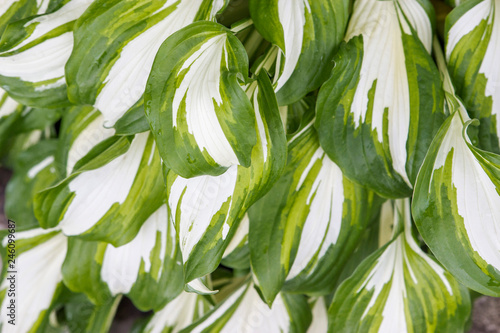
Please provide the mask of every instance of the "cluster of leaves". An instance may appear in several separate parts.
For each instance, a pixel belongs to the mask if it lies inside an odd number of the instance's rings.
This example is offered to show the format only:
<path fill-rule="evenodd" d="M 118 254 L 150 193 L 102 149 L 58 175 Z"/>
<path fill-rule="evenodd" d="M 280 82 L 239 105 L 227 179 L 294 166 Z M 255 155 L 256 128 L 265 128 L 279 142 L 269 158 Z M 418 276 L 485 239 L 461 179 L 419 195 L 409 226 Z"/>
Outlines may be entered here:
<path fill-rule="evenodd" d="M 6 191 L 6 213 L 17 224 L 16 245 L 19 297 L 17 326 L 8 325 L 5 261 L 0 292 L 0 324 L 5 332 L 106 332 L 123 294 L 141 311 L 154 311 L 148 319 L 136 324 L 136 332 L 458 332 L 466 330 L 470 311 L 470 290 L 500 297 L 500 127 L 495 116 L 500 112 L 500 0 L 470 0 L 447 3 L 454 8 L 446 17 L 441 44 L 436 36 L 434 9 L 428 0 L 176 0 L 5 0 L 0 6 L 0 158 L 15 171 Z M 6 258 L 6 237 L 2 234 L 2 258 Z"/>

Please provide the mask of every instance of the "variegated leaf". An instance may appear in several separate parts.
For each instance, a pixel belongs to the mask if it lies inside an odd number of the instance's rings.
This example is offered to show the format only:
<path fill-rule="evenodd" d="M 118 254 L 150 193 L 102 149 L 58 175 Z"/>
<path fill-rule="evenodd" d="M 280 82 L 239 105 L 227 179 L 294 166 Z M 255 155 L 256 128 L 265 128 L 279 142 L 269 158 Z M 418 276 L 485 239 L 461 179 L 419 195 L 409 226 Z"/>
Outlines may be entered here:
<path fill-rule="evenodd" d="M 451 12 L 446 19 L 446 58 L 451 77 L 454 83 L 457 95 L 461 97 L 471 117 L 481 120 L 479 126 L 476 130 L 470 129 L 477 133 L 480 148 L 500 154 L 499 140 L 500 130 L 500 68 L 498 64 L 500 56 L 500 0 L 489 0 L 483 1 L 473 0 L 462 4 Z"/>
<path fill-rule="evenodd" d="M 379 204 L 378 196 L 345 178 L 339 168 L 328 157 L 320 146 L 317 135 L 311 120 L 289 143 L 288 163 L 284 174 L 269 192 L 249 209 L 250 223 L 249 243 L 252 268 L 256 282 L 267 302 L 271 305 L 275 296 L 282 290 L 312 294 L 326 294 L 332 292 L 340 272 L 354 250 L 364 230 L 378 210 Z"/>
<path fill-rule="evenodd" d="M 110 242 L 117 247 L 130 241 L 137 233 L 148 217 L 162 205 L 164 193 L 164 184 L 162 180 L 160 159 L 152 136 L 147 132 L 136 135 L 133 139 L 129 137 L 112 137 L 103 144 L 99 145 L 88 154 L 75 167 L 75 171 L 67 178 L 58 184 L 38 194 L 35 198 L 35 214 L 39 220 L 42 227 L 46 228 L 58 225 L 67 236 L 78 235 L 84 239 Z"/>
<path fill-rule="evenodd" d="M 3 0 L 0 3 L 0 36 L 1 36 L 7 25 L 11 22 L 25 18 L 34 15 L 38 15 L 53 11 L 59 7 L 64 0 L 40 0 L 36 1 L 32 0 Z"/>
<path fill-rule="evenodd" d="M 253 283 L 249 282 L 239 288 L 212 310 L 192 325 L 181 331 L 182 333 L 195 332 L 208 332 L 212 333 L 227 332 L 305 332 L 311 321 L 311 311 L 304 295 L 295 295 L 279 294 L 271 309 L 264 303 L 255 289 Z"/>
<path fill-rule="evenodd" d="M 20 104 L 14 100 L 8 95 L 6 91 L 0 88 L 0 124 L 4 125 L 3 124 L 3 123 L 7 117 L 11 115 L 20 109 Z"/>
<path fill-rule="evenodd" d="M 197 20 L 215 20 L 215 15 L 225 4 L 226 0 L 161 0 L 157 1 L 143 0 L 97 0 L 79 20 L 75 30 L 75 47 L 66 68 L 70 100 L 76 103 L 93 105 L 102 112 L 108 126 L 112 125 L 142 98 L 155 56 L 164 40 L 174 32 Z"/>
<path fill-rule="evenodd" d="M 11 96 L 24 104 L 39 107 L 57 107 L 69 104 L 67 97 L 67 88 L 64 75 L 64 67 L 71 53 L 73 46 L 73 26 L 75 21 L 89 6 L 93 0 L 71 0 L 55 12 L 18 21 L 9 25 L 5 31 L 0 42 L 0 84 Z"/>
<path fill-rule="evenodd" d="M 445 0 L 444 2 L 451 7 L 456 7 L 465 2 L 469 0 Z"/>
<path fill-rule="evenodd" d="M 328 328 L 328 318 L 327 307 L 324 298 L 321 297 L 313 301 L 312 306 L 312 321 L 306 333 L 313 333 L 326 332 Z"/>
<path fill-rule="evenodd" d="M 4 104 L 0 105 L 0 112 L 5 112 L 6 116 L 0 118 L 0 158 L 2 158 L 2 164 L 12 169 L 15 168 L 17 157 L 27 149 L 40 141 L 53 138 L 55 135 L 55 129 L 54 125 L 59 119 L 64 111 L 64 109 L 59 109 L 36 108 L 26 107 L 16 102 L 5 94 L 0 98 L 0 102 Z"/>
<path fill-rule="evenodd" d="M 316 125 L 322 146 L 333 161 L 337 163 L 346 176 L 371 188 L 383 196 L 395 198 L 409 196 L 422 161 L 435 133 L 444 120 L 443 96 L 439 74 L 430 55 L 433 33 L 432 24 L 433 10 L 428 1 L 409 0 L 393 1 L 360 0 L 355 2 L 353 12 L 345 39 L 347 44 L 343 45 L 335 58 L 336 65 L 329 80 L 323 85 L 318 96 Z"/>
<path fill-rule="evenodd" d="M 102 304 L 96 305 L 89 300 L 84 294 L 78 293 L 71 293 L 65 287 L 58 300 L 60 305 L 51 313 L 49 325 L 43 332 L 61 333 L 66 332 L 109 332 L 111 327 L 115 323 L 114 319 L 118 306 L 122 300 L 121 296 L 111 298 Z M 64 314 L 66 321 L 54 320 L 54 316 Z M 64 307 L 59 306 L 64 302 Z"/>
<path fill-rule="evenodd" d="M 23 111 L 23 106 L 11 98 L 4 90 L 0 88 L 0 158 L 7 149 L 7 145 L 9 140 L 14 133 L 15 132 L 15 128 L 21 116 L 21 112 Z"/>
<path fill-rule="evenodd" d="M 55 165 L 54 156 L 58 147 L 58 142 L 55 140 L 45 140 L 40 142 L 20 153 L 16 159 L 16 163 L 14 167 L 14 172 L 7 185 L 5 192 L 5 204 L 4 209 L 7 216 L 18 223 L 17 227 L 28 228 L 38 227 L 39 225 L 34 215 L 33 208 L 33 198 L 36 193 L 52 185 L 59 177 L 55 169 Z"/>
<path fill-rule="evenodd" d="M 484 294 L 500 296 L 500 233 L 498 226 L 500 222 L 500 156 L 474 147 L 466 133 L 470 122 L 464 107 L 459 103 L 459 108 L 447 119 L 436 136 L 430 148 L 417 179 L 412 205 L 413 217 L 422 236 L 432 251 L 444 266 L 462 283 L 468 287 Z"/>
<path fill-rule="evenodd" d="M 328 78 L 332 65 L 332 57 L 344 35 L 348 19 L 349 1 L 343 0 L 249 0 L 250 13 L 257 30 L 268 40 L 278 46 L 281 50 L 277 55 L 277 65 L 280 77 L 276 79 L 276 93 L 280 105 L 287 105 L 297 101 L 309 92 L 317 88 Z"/>
<path fill-rule="evenodd" d="M 182 292 L 180 295 L 170 302 L 162 309 L 156 312 L 141 331 L 143 333 L 165 333 L 163 332 L 176 333 L 188 326 L 197 320 L 212 308 L 211 304 L 206 301 L 203 296 L 193 293 Z"/>
<path fill-rule="evenodd" d="M 175 229 L 168 221 L 167 207 L 165 204 L 150 215 L 133 240 L 119 247 L 115 247 L 111 244 L 70 239 L 68 254 L 63 266 L 64 283 L 75 292 L 84 292 L 96 303 L 102 303 L 112 296 L 126 294 L 140 310 L 160 309 L 169 301 L 173 299 L 182 291 L 184 284 L 180 254 L 176 240 Z"/>
<path fill-rule="evenodd" d="M 264 134 L 268 125 L 263 119 L 258 108 L 262 107 L 277 112 L 277 103 L 271 86 L 264 79 L 265 74 L 259 75 L 259 106 L 252 100 L 256 83 L 244 85 L 248 75 L 248 60 L 243 45 L 229 30 L 222 26 L 211 22 L 197 22 L 177 32 L 167 39 L 160 49 L 153 65 L 145 95 L 146 113 L 163 160 L 168 167 L 185 178 L 207 174 L 214 176 L 221 175 L 233 166 L 249 167 L 254 162 L 253 153 L 261 140 L 263 145 L 268 144 Z"/>
<path fill-rule="evenodd" d="M 329 332 L 378 332 L 389 333 L 412 332 L 464 332 L 470 310 L 470 301 L 467 289 L 460 285 L 447 271 L 420 249 L 412 234 L 409 199 L 399 199 L 394 204 L 394 213 L 384 217 L 394 221 L 394 236 L 392 240 L 362 262 L 350 278 L 344 281 L 336 292 L 329 311 Z M 386 204 L 393 205 L 392 201 Z"/>
<path fill-rule="evenodd" d="M 5 274 L 0 289 L 1 308 L 0 313 L 0 323 L 2 327 L 2 332 L 17 333 L 36 332 L 47 321 L 54 301 L 61 290 L 62 284 L 61 266 L 67 251 L 67 238 L 56 230 L 46 230 L 38 228 L 25 231 L 16 231 L 15 236 L 15 273 L 9 272 L 13 269 L 8 269 L 7 262 L 3 263 Z M 9 237 L 5 236 L 2 240 L 3 254 L 8 247 Z M 9 317 L 11 300 L 15 300 L 15 315 Z M 15 325 L 9 324 L 10 319 L 14 319 Z M 14 281 L 15 287 L 11 288 L 10 283 Z M 8 279 L 13 275 L 15 276 L 13 280 Z"/>
<path fill-rule="evenodd" d="M 216 294 L 220 291 L 218 290 L 213 290 L 206 285 L 208 285 L 206 277 L 202 277 L 204 278 L 198 278 L 194 280 L 191 281 L 185 285 L 185 291 L 195 293 L 201 295 L 212 295 Z"/>
<path fill-rule="evenodd" d="M 116 131 L 112 128 L 108 128 L 104 126 L 104 118 L 100 112 L 92 107 L 86 106 L 75 106 L 67 110 L 64 115 L 59 133 L 59 148 L 56 155 L 56 163 L 59 170 L 62 175 L 67 176 L 71 174 L 77 162 L 90 152 L 94 147 L 113 136 Z"/>
<path fill-rule="evenodd" d="M 186 283 L 205 275 L 215 270 L 221 260 L 223 254 L 237 228 L 239 222 L 250 205 L 267 192 L 282 172 L 286 159 L 285 138 L 283 128 L 270 82 L 264 73 L 247 87 L 247 92 L 250 97 L 252 110 L 259 124 L 256 135 L 257 142 L 252 152 L 252 165 L 247 168 L 240 165 L 232 165 L 224 174 L 217 176 L 204 175 L 191 178 L 183 178 L 171 170 L 167 170 L 166 178 L 168 202 L 178 235 L 184 264 Z"/>
<path fill-rule="evenodd" d="M 230 242 L 226 248 L 222 257 L 221 263 L 225 266 L 230 267 L 234 269 L 248 269 L 250 266 L 250 261 L 248 243 L 249 221 L 247 213 L 240 222 L 236 231 Z"/>

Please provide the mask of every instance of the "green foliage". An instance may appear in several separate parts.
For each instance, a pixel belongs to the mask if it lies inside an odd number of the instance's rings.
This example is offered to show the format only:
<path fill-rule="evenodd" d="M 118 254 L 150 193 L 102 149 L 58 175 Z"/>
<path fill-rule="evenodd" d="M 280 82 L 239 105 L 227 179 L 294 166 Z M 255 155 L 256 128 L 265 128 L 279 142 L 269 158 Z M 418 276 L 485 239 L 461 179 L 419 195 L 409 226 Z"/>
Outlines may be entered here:
<path fill-rule="evenodd" d="M 20 294 L 14 299 L 6 281 L 0 287 L 0 326 L 3 332 L 10 325 L 4 309 L 15 299 L 20 332 L 108 332 L 123 295 L 140 311 L 152 313 L 135 323 L 133 332 L 312 332 L 464 332 L 471 313 L 470 291 L 500 297 L 500 149 L 499 138 L 500 88 L 500 0 L 446 1 L 455 7 L 446 17 L 443 44 L 435 36 L 436 16 L 429 0 L 172 0 L 4 0 L 0 6 L 0 163 L 14 171 L 6 189 L 5 209 L 10 229 L 0 231 L 3 282 L 15 271 Z"/>

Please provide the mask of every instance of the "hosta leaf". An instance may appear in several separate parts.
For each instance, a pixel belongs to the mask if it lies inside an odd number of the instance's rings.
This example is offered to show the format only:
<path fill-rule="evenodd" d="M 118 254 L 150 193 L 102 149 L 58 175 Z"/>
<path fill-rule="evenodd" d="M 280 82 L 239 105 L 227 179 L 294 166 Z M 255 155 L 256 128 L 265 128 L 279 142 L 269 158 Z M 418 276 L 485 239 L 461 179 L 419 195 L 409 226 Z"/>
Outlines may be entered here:
<path fill-rule="evenodd" d="M 53 11 L 59 7 L 64 0 L 40 0 L 36 1 L 30 0 L 3 0 L 0 4 L 0 36 L 1 36 L 7 25 L 11 22 L 25 18 L 34 15 L 38 15 Z"/>
<path fill-rule="evenodd" d="M 500 2 L 493 0 L 480 1 L 474 0 L 462 4 L 451 12 L 446 19 L 446 57 L 450 74 L 455 86 L 456 92 L 462 99 L 471 117 L 479 119 L 481 123 L 477 129 L 480 148 L 499 153 L 500 149 L 499 145 L 500 125 L 499 117 L 500 111 L 500 69 L 498 65 L 498 60 L 500 56 Z"/>
<path fill-rule="evenodd" d="M 7 267 L 8 262 L 3 263 L 5 274 L 0 289 L 1 308 L 0 313 L 0 323 L 2 327 L 2 331 L 15 333 L 36 332 L 48 319 L 51 307 L 61 289 L 62 277 L 60 269 L 67 250 L 67 238 L 56 230 L 46 230 L 38 228 L 25 231 L 16 231 L 15 236 L 15 278 L 16 287 L 14 289 L 15 296 L 10 290 L 10 282 L 7 278 L 12 274 L 7 271 L 13 271 Z M 14 298 L 16 307 L 15 325 L 8 324 L 8 320 L 13 319 L 6 315 L 10 312 L 7 307 Z M 5 251 L 9 237 L 2 237 L 2 258 L 7 258 Z"/>
<path fill-rule="evenodd" d="M 470 300 L 467 290 L 458 283 L 449 272 L 445 271 L 440 265 L 421 250 L 412 235 L 409 198 L 395 201 L 393 215 L 395 235 L 392 240 L 362 262 L 350 278 L 344 281 L 336 292 L 329 311 L 329 332 L 460 332 L 464 331 L 470 309 Z M 404 231 L 397 231 L 404 227 Z"/>
<path fill-rule="evenodd" d="M 5 190 L 5 208 L 6 216 L 18 223 L 17 227 L 30 228 L 38 226 L 38 222 L 35 217 L 33 210 L 33 198 L 35 194 L 53 184 L 58 178 L 54 164 L 54 158 L 57 148 L 57 140 L 44 140 L 22 152 L 17 157 L 13 175 L 10 179 Z"/>
<path fill-rule="evenodd" d="M 253 286 L 253 283 L 250 282 L 240 287 L 216 307 L 192 325 L 181 331 L 182 333 L 193 332 L 258 332 L 305 332 L 311 321 L 311 311 L 305 297 L 301 295 L 292 295 L 280 294 L 270 309 L 261 299 L 258 293 Z"/>
<path fill-rule="evenodd" d="M 253 273 L 265 299 L 270 305 L 287 279 L 284 290 L 305 293 L 326 294 L 332 291 L 339 273 L 354 250 L 363 231 L 371 220 L 378 207 L 377 197 L 373 193 L 343 177 L 342 172 L 328 157 L 320 146 L 316 132 L 312 122 L 298 133 L 289 144 L 288 164 L 283 175 L 270 192 L 249 209 L 250 223 L 249 244 Z"/>
<path fill-rule="evenodd" d="M 196 293 L 200 295 L 213 295 L 218 293 L 220 291 L 216 290 L 213 290 L 207 286 L 208 282 L 207 284 L 206 278 L 199 278 L 194 280 L 193 280 L 186 284 L 184 290 L 188 292 L 192 292 Z"/>
<path fill-rule="evenodd" d="M 280 105 L 290 104 L 298 100 L 311 91 L 317 88 L 327 79 L 332 66 L 332 58 L 336 49 L 343 38 L 347 24 L 348 16 L 349 2 L 345 0 L 256 0 L 250 0 L 250 13 L 257 30 L 268 40 L 280 47 L 281 51 L 278 55 L 277 65 L 281 71 L 280 76 L 276 83 L 277 97 Z"/>
<path fill-rule="evenodd" d="M 61 268 L 64 282 L 67 287 L 74 292 L 83 293 L 95 304 L 104 304 L 112 298 L 111 292 L 104 281 L 100 277 L 103 256 L 107 244 L 95 241 L 88 241 L 82 240 L 76 237 L 69 237 L 68 242 L 68 250 L 67 255 Z"/>
<path fill-rule="evenodd" d="M 327 307 L 324 298 L 320 297 L 314 301 L 312 308 L 312 321 L 307 331 L 309 333 L 313 333 L 326 332 L 328 327 L 328 318 Z"/>
<path fill-rule="evenodd" d="M 248 169 L 240 165 L 232 165 L 224 174 L 217 176 L 204 175 L 191 178 L 183 178 L 171 170 L 167 172 L 166 178 L 168 203 L 171 211 L 171 215 L 177 229 L 184 265 L 186 283 L 205 275 L 215 270 L 239 223 L 248 207 L 259 198 L 266 193 L 282 172 L 286 159 L 286 144 L 283 126 L 280 119 L 271 85 L 267 77 L 264 73 L 247 87 L 247 92 L 250 97 L 251 107 L 259 124 L 256 135 L 257 142 L 251 154 L 252 164 Z"/>
<path fill-rule="evenodd" d="M 42 140 L 51 138 L 55 135 L 54 125 L 59 119 L 65 109 L 58 109 L 36 108 L 26 107 L 16 102 L 5 94 L 5 91 L 0 89 L 0 158 L 8 157 L 1 162 L 10 168 L 15 168 L 16 161 L 20 153 Z"/>
<path fill-rule="evenodd" d="M 35 198 L 35 214 L 44 228 L 51 227 L 58 225 L 66 235 L 77 235 L 89 240 L 97 240 L 109 242 L 117 246 L 125 244 L 132 239 L 149 216 L 160 207 L 163 200 L 164 190 L 164 185 L 161 179 L 161 164 L 152 136 L 148 133 L 137 134 L 132 140 L 128 137 L 117 138 L 113 137 L 99 145 L 78 162 L 84 166 L 75 165 L 75 171 L 70 176 L 58 184 L 38 194 Z M 111 141 L 115 142 L 107 148 L 105 144 Z"/>
<path fill-rule="evenodd" d="M 132 135 L 138 133 L 140 133 L 151 130 L 144 111 L 144 99 L 142 98 L 134 105 L 115 123 L 114 127 L 117 135 Z"/>
<path fill-rule="evenodd" d="M 250 261 L 248 243 L 249 221 L 247 213 L 240 222 L 236 231 L 230 242 L 224 252 L 221 263 L 226 266 L 236 269 L 248 269 L 250 266 Z"/>
<path fill-rule="evenodd" d="M 169 37 L 161 47 L 155 60 L 145 93 L 146 112 L 162 158 L 166 165 L 180 175 L 187 178 L 203 174 L 220 175 L 233 165 L 250 166 L 252 152 L 257 143 L 257 134 L 267 125 L 252 108 L 252 104 L 239 81 L 241 77 L 244 81 L 248 75 L 248 60 L 243 45 L 229 30 L 222 26 L 211 22 L 196 22 Z M 274 108 L 276 103 L 273 93 L 265 102 L 265 107 Z"/>
<path fill-rule="evenodd" d="M 170 302 L 162 309 L 156 312 L 141 331 L 143 333 L 151 333 L 178 332 L 183 328 L 191 324 L 206 313 L 212 306 L 199 294 L 182 292 L 180 295 Z"/>
<path fill-rule="evenodd" d="M 388 1 L 362 0 L 355 3 L 344 44 L 335 58 L 336 65 L 329 80 L 323 85 L 318 96 L 316 125 L 322 146 L 333 161 L 337 163 L 346 176 L 373 189 L 381 195 L 394 198 L 409 196 L 421 163 L 435 133 L 444 119 L 443 97 L 439 73 L 429 54 L 432 42 L 431 8 L 427 1 Z"/>
<path fill-rule="evenodd" d="M 170 300 L 174 299 L 182 290 L 184 285 L 181 260 L 176 240 L 175 230 L 168 220 L 167 207 L 163 204 L 159 209 L 149 216 L 133 240 L 119 247 L 104 243 L 81 241 L 77 239 L 71 239 L 68 254 L 63 267 L 64 281 L 73 291 L 86 293 L 89 297 L 97 303 L 101 303 L 111 296 L 126 294 L 140 310 L 160 309 Z"/>
<path fill-rule="evenodd" d="M 64 67 L 71 53 L 73 46 L 73 26 L 75 21 L 87 8 L 93 0 L 71 0 L 55 12 L 48 14 L 18 21 L 9 25 L 2 36 L 0 43 L 0 85 L 14 98 L 24 104 L 39 107 L 57 107 L 69 104 L 66 93 L 67 89 L 64 74 Z"/>
<path fill-rule="evenodd" d="M 75 106 L 67 110 L 64 115 L 59 133 L 59 148 L 56 154 L 57 167 L 62 175 L 70 175 L 78 161 L 84 157 L 88 153 L 96 146 L 100 143 L 111 137 L 116 131 L 112 128 L 104 127 L 104 118 L 98 110 L 88 106 Z"/>
<path fill-rule="evenodd" d="M 78 21 L 75 30 L 75 47 L 66 69 L 69 87 L 68 91 L 70 100 L 76 103 L 93 105 L 103 113 L 107 125 L 111 126 L 128 110 L 141 100 L 155 55 L 163 41 L 174 32 L 197 20 L 214 19 L 216 14 L 225 4 L 225 0 L 161 0 L 157 1 L 143 0 L 97 0 Z"/>
<path fill-rule="evenodd" d="M 500 236 L 498 228 L 500 217 L 500 197 L 498 193 L 500 186 L 500 156 L 483 151 L 473 146 L 465 133 L 469 124 L 465 109 L 461 106 L 445 121 L 430 148 L 417 179 L 412 207 L 414 219 L 422 236 L 432 251 L 444 266 L 463 284 L 484 294 L 500 296 L 500 246 L 498 240 Z"/>
<path fill-rule="evenodd" d="M 6 91 L 0 88 L 0 153 L 0 157 L 7 150 L 6 147 L 11 136 L 15 132 L 15 128 L 21 116 L 21 111 L 22 113 L 24 107 L 7 95 Z"/>

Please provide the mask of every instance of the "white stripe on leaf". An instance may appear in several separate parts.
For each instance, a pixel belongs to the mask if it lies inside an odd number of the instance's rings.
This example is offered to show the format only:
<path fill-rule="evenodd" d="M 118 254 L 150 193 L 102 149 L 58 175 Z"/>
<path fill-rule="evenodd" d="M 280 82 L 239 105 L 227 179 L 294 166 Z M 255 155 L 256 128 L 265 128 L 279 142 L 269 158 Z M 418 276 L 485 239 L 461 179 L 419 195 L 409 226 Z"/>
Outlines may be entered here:
<path fill-rule="evenodd" d="M 66 169 L 67 175 L 71 174 L 76 163 L 88 153 L 93 148 L 98 144 L 114 135 L 116 129 L 104 127 L 104 118 L 100 113 L 89 125 L 77 135 L 70 147 L 68 153 Z M 99 113 L 100 112 L 96 110 L 89 114 L 90 117 L 95 112 Z"/>
<path fill-rule="evenodd" d="M 32 179 L 41 171 L 50 165 L 54 162 L 54 156 L 48 156 L 42 161 L 36 165 L 34 166 L 29 170 L 28 171 L 27 176 Z"/>
<path fill-rule="evenodd" d="M 392 160 L 393 167 L 409 186 L 412 187 L 406 171 L 407 152 L 406 148 L 409 130 L 410 112 L 410 94 L 401 27 L 405 33 L 410 34 L 409 24 L 397 3 L 384 1 L 364 0 L 355 3 L 353 13 L 346 35 L 346 41 L 360 34 L 363 38 L 363 56 L 359 79 L 350 110 L 353 115 L 354 124 L 358 127 L 367 121 L 369 103 L 373 103 L 371 117 L 371 127 L 376 133 L 378 142 L 384 142 L 384 116 L 386 111 L 388 120 L 387 128 L 389 149 Z M 421 37 L 425 37 L 426 46 L 429 51 L 432 38 L 432 32 L 428 17 L 419 4 L 414 4 L 410 1 L 404 1 L 402 7 L 406 9 L 420 7 L 420 17 L 416 15 L 411 15 L 416 22 L 426 21 L 426 29 L 420 29 Z M 369 91 L 374 88 L 374 94 L 370 102 L 369 98 Z"/>
<path fill-rule="evenodd" d="M 59 232 L 49 238 L 39 242 L 32 248 L 20 254 L 16 257 L 16 300 L 16 325 L 11 325 L 7 322 L 12 318 L 6 316 L 9 310 L 7 307 L 12 297 L 5 296 L 2 303 L 0 313 L 0 321 L 3 327 L 3 331 L 11 333 L 24 333 L 32 330 L 43 311 L 48 309 L 52 303 L 57 286 L 61 283 L 62 279 L 61 267 L 65 257 L 67 249 L 67 238 Z M 55 230 L 34 229 L 24 232 L 19 232 L 15 235 L 17 241 L 48 234 Z M 0 289 L 4 290 L 9 288 L 9 281 L 5 278 Z M 4 247 L 7 239 L 3 239 Z"/>
<path fill-rule="evenodd" d="M 119 57 L 113 65 L 106 78 L 102 83 L 102 88 L 96 98 L 94 106 L 100 110 L 105 116 L 107 125 L 111 126 L 142 97 L 155 56 L 162 43 L 172 34 L 193 22 L 200 7 L 207 0 L 185 0 L 181 1 L 169 0 L 157 11 L 153 15 L 174 5 L 175 9 L 162 20 L 128 42 L 122 49 Z M 215 14 L 222 6 L 224 2 L 216 1 L 211 9 Z"/>
<path fill-rule="evenodd" d="M 344 197 L 343 192 L 343 176 L 341 171 L 326 155 L 322 148 L 318 148 L 303 172 L 295 190 L 299 191 L 310 172 L 312 167 L 317 163 L 321 163 L 321 169 L 315 177 L 310 191 L 304 204 L 309 206 L 309 211 L 303 227 L 299 245 L 295 259 L 287 278 L 289 280 L 298 275 L 310 263 L 319 261 L 324 255 L 329 247 L 335 244 L 339 235 L 342 222 Z"/>
<path fill-rule="evenodd" d="M 182 292 L 180 295 L 170 302 L 162 309 L 154 314 L 144 329 L 144 333 L 164 333 L 166 328 L 169 328 L 168 332 L 175 333 L 188 326 L 197 318 L 202 316 L 209 307 L 207 302 L 203 301 L 200 295 L 193 293 Z"/>
<path fill-rule="evenodd" d="M 389 220 L 380 223 L 393 223 L 395 238 L 383 248 L 363 261 L 351 277 L 344 281 L 337 291 L 330 309 L 330 329 L 334 328 L 339 332 L 347 332 L 355 327 L 370 327 L 375 332 L 402 332 L 413 331 L 418 328 L 429 331 L 456 331 L 464 328 L 466 319 L 463 314 L 470 308 L 468 294 L 449 273 L 422 251 L 412 235 L 409 199 L 402 199 L 384 204 L 392 206 L 393 214 L 384 214 L 384 218 Z M 409 311 L 413 308 L 422 308 L 422 312 Z"/>
<path fill-rule="evenodd" d="M 311 11 L 308 0 L 278 0 L 278 12 L 280 21 L 283 29 L 285 50 L 282 50 L 286 58 L 282 73 L 277 82 L 276 91 L 279 91 L 282 86 L 286 83 L 293 73 L 296 67 L 302 51 L 302 45 L 304 37 L 304 27 L 306 20 L 305 13 L 306 9 L 310 13 Z M 282 56 L 280 53 L 278 57 Z"/>
<path fill-rule="evenodd" d="M 172 108 L 172 121 L 174 127 L 178 127 L 178 114 L 181 104 L 185 104 L 186 113 L 187 131 L 194 136 L 200 150 L 206 150 L 211 157 L 220 165 L 228 167 L 234 164 L 239 164 L 238 159 L 224 133 L 218 119 L 215 105 L 220 106 L 223 102 L 220 89 L 221 70 L 227 69 L 227 37 L 225 33 L 209 39 L 184 62 L 177 75 L 183 74 L 182 81 L 175 91 Z"/>
<path fill-rule="evenodd" d="M 248 243 L 249 220 L 248 214 L 245 215 L 240 222 L 237 229 L 225 251 L 223 255 L 223 258 L 227 257 L 235 250 Z"/>
<path fill-rule="evenodd" d="M 82 15 L 85 10 L 89 7 L 93 0 L 72 0 L 55 12 L 37 17 L 29 21 L 24 25 L 25 29 L 34 28 L 28 37 L 14 47 L 0 55 L 0 75 L 19 78 L 24 81 L 33 82 L 41 82 L 50 81 L 49 83 L 37 88 L 43 90 L 60 86 L 65 85 L 64 76 L 64 67 L 71 53 L 73 46 L 73 35 L 71 31 L 66 32 L 37 43 L 37 39 L 41 38 L 51 33 L 62 26 L 75 20 Z M 10 53 L 18 50 L 18 53 L 10 54 Z M 35 43 L 32 47 L 30 43 Z"/>
<path fill-rule="evenodd" d="M 231 201 L 235 189 L 237 177 L 238 167 L 233 165 L 223 174 L 219 176 L 200 176 L 187 179 L 178 176 L 171 185 L 170 194 L 168 201 L 179 235 L 180 247 L 184 263 L 188 260 L 191 252 L 195 246 L 210 226 L 212 221 L 216 215 L 221 214 L 226 215 L 226 221 L 229 216 L 230 204 L 228 210 L 222 209 L 224 204 Z M 222 240 L 226 236 L 222 233 Z"/>
<path fill-rule="evenodd" d="M 15 112 L 18 108 L 20 104 L 13 99 L 9 96 L 7 94 L 4 90 L 0 88 L 0 119 L 9 115 Z"/>
<path fill-rule="evenodd" d="M 239 288 L 210 313 L 208 314 L 187 332 L 201 332 L 217 322 L 222 318 L 227 320 L 221 327 L 213 331 L 222 333 L 237 332 L 289 332 L 291 319 L 281 295 L 278 295 L 271 309 L 263 302 L 251 283 Z"/>
<path fill-rule="evenodd" d="M 319 298 L 315 300 L 312 310 L 313 319 L 308 329 L 307 333 L 312 333 L 327 332 L 328 324 L 328 320 L 327 305 L 326 305 L 323 297 L 319 297 Z"/>
<path fill-rule="evenodd" d="M 498 59 L 500 59 L 500 0 L 486 0 L 479 2 L 463 14 L 451 27 L 447 33 L 446 58 L 450 63 L 450 68 L 459 67 L 461 61 L 466 60 L 473 54 L 473 60 L 477 58 L 480 62 L 472 60 L 466 73 L 461 69 L 454 79 L 462 81 L 461 85 L 466 85 L 461 93 L 470 112 L 482 107 L 475 104 L 488 104 L 478 99 L 480 95 L 491 99 L 491 116 L 498 118 L 500 113 L 500 69 L 498 65 Z M 458 44 L 463 40 L 474 42 L 476 48 L 469 49 L 468 45 L 462 46 Z M 496 121 L 496 129 L 497 137 L 500 133 L 500 122 Z M 484 87 L 479 81 L 482 74 L 486 80 Z M 466 36 L 476 30 L 476 40 L 472 40 L 472 36 Z M 473 53 L 485 48 L 483 43 L 487 43 L 484 53 Z M 475 117 L 483 116 L 484 111 L 482 110 Z M 463 10 L 464 5 L 456 10 Z M 453 68 L 454 72 L 458 68 Z M 472 84 L 467 83 L 472 80 Z M 475 67 L 479 64 L 479 68 Z"/>
<path fill-rule="evenodd" d="M 144 263 L 144 272 L 151 272 L 151 261 L 152 253 L 157 241 L 157 234 L 160 233 L 160 240 L 161 244 L 159 254 L 159 261 L 164 262 L 165 254 L 168 218 L 166 205 L 162 205 L 159 209 L 150 216 L 142 226 L 135 238 L 130 242 L 117 248 L 110 244 L 106 248 L 102 265 L 101 274 L 103 280 L 107 283 L 112 295 L 116 295 L 120 293 L 126 294 L 130 291 L 138 276 L 141 264 Z M 162 275 L 162 264 L 157 276 Z"/>
<path fill-rule="evenodd" d="M 218 290 L 211 290 L 202 279 L 203 278 L 198 278 L 186 284 L 186 290 L 190 292 L 193 292 L 200 295 L 210 295 L 218 293 Z"/>
<path fill-rule="evenodd" d="M 138 134 L 133 140 L 129 149 L 126 153 L 116 158 L 107 164 L 99 168 L 81 173 L 69 182 L 69 188 L 70 192 L 74 192 L 74 197 L 66 211 L 64 216 L 60 223 L 61 228 L 66 235 L 75 235 L 83 233 L 93 227 L 109 210 L 116 203 L 120 204 L 124 202 L 128 195 L 135 179 L 148 138 L 149 132 Z"/>
<path fill-rule="evenodd" d="M 443 168 L 446 164 L 451 163 L 451 179 L 456 195 L 454 204 L 463 222 L 470 244 L 483 260 L 500 271 L 500 227 L 500 198 L 497 187 L 469 147 L 470 139 L 464 139 L 463 132 L 464 125 L 458 110 L 454 114 L 449 128 L 442 142 L 433 167 L 434 171 Z M 451 162 L 446 162 L 452 153 Z"/>

